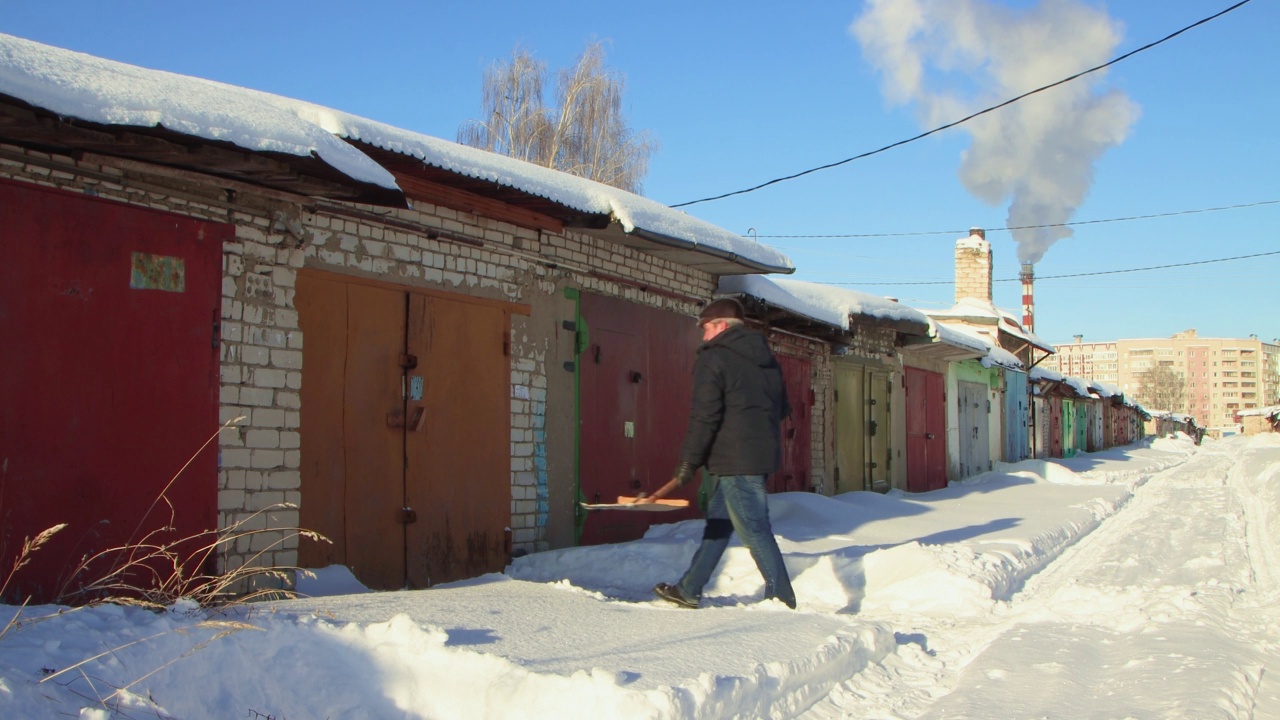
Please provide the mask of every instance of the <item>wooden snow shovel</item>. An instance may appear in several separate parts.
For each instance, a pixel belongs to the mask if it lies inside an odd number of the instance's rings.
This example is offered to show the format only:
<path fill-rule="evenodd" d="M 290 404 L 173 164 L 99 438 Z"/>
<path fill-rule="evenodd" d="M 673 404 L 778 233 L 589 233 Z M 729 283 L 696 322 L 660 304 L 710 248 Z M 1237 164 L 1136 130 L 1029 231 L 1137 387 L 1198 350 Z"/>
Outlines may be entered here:
<path fill-rule="evenodd" d="M 678 510 L 687 508 L 689 504 L 688 499 L 660 499 L 650 503 L 638 503 L 639 497 L 629 496 L 619 496 L 616 503 L 580 503 L 583 508 L 589 510 L 615 510 L 649 512 L 661 512 Z"/>

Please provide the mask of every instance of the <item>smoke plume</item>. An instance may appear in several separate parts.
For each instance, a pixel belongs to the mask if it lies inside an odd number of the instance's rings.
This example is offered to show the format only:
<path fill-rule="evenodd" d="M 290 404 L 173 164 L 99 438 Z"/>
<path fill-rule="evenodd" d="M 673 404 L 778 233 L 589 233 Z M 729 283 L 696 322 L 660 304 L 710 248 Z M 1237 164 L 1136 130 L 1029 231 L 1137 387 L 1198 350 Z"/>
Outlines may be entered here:
<path fill-rule="evenodd" d="M 1076 0 L 1043 0 L 1033 7 L 1014 9 L 983 0 L 868 0 L 866 10 L 850 27 L 866 58 L 883 76 L 883 92 L 891 103 L 912 105 L 926 128 L 937 127 L 1110 60 L 1122 34 L 1122 27 L 1101 9 Z M 1050 225 L 1068 222 L 1087 194 L 1093 178 L 1094 163 L 1108 148 L 1121 144 L 1138 115 L 1138 106 L 1120 91 L 1100 89 L 1106 71 L 1099 71 L 1034 95 L 958 126 L 973 138 L 963 155 L 959 175 L 968 192 L 993 206 L 1009 201 L 1007 224 L 1011 227 Z M 1021 263 L 1036 263 L 1053 243 L 1072 234 L 1068 227 L 1014 231 Z"/>

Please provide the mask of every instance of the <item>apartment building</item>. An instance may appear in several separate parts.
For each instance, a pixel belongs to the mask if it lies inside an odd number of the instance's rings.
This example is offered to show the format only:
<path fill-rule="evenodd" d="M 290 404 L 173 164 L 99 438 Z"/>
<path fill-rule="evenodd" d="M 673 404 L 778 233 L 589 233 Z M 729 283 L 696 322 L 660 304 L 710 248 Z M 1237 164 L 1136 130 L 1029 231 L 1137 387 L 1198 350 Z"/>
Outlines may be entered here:
<path fill-rule="evenodd" d="M 1168 410 L 1190 414 L 1214 436 L 1236 429 L 1235 415 L 1238 410 L 1263 407 L 1280 402 L 1280 341 L 1265 342 L 1254 336 L 1245 339 L 1200 337 L 1194 329 L 1159 339 L 1126 339 L 1102 342 L 1084 342 L 1082 336 L 1075 336 L 1074 343 L 1055 345 L 1056 354 L 1042 362 L 1045 367 L 1070 375 L 1115 384 L 1133 398 L 1141 386 L 1142 374 L 1156 367 L 1167 367 L 1185 378 L 1184 406 L 1180 408 L 1147 408 L 1153 410 Z"/>

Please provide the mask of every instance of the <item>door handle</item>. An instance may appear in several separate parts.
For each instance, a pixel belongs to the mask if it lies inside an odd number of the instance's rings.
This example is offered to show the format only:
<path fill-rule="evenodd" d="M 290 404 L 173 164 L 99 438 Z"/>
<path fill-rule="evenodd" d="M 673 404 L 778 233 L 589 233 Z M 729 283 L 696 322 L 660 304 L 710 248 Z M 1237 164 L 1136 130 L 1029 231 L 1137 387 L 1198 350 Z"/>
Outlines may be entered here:
<path fill-rule="evenodd" d="M 935 439 L 935 434 L 931 433 L 926 433 L 925 435 L 926 439 L 930 440 Z"/>

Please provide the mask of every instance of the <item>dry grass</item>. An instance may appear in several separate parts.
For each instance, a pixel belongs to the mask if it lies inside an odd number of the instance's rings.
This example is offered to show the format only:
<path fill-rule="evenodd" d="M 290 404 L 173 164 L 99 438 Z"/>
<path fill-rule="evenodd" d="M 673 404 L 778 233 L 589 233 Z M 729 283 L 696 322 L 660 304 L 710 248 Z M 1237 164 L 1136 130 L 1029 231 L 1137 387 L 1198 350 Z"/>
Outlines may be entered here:
<path fill-rule="evenodd" d="M 33 538 L 25 538 L 21 549 L 0 585 L 0 598 L 5 595 L 14 576 L 20 569 L 29 564 L 36 551 L 58 532 L 65 528 L 67 524 L 58 524 L 43 531 Z M 0 630 L 0 641 L 4 638 L 8 633 L 19 625 L 21 617 L 26 605 L 25 600 Z"/>
<path fill-rule="evenodd" d="M 266 599 L 282 599 L 296 596 L 288 587 L 296 574 L 306 575 L 308 571 L 294 566 L 282 567 L 264 563 L 271 553 L 290 541 L 303 537 L 324 542 L 330 541 L 319 534 L 299 528 L 266 527 L 251 529 L 264 514 L 297 507 L 285 502 L 258 511 L 227 528 L 175 539 L 165 538 L 173 533 L 175 512 L 167 494 L 194 459 L 227 428 L 245 419 L 242 415 L 221 425 L 172 477 L 149 506 L 127 543 L 84 556 L 66 577 L 55 599 L 56 604 L 78 607 L 108 603 L 162 610 L 183 599 L 193 601 L 208 609 Z M 270 535 L 276 538 L 241 566 L 222 573 L 212 571 L 218 552 L 256 535 Z M 16 573 L 37 557 L 39 549 L 67 524 L 56 525 L 26 540 L 0 585 L 0 597 L 4 596 Z M 168 523 L 144 533 L 143 524 L 160 505 L 169 508 Z M 19 624 L 26 600 L 0 632 L 0 638 Z"/>
<path fill-rule="evenodd" d="M 172 477 L 147 510 L 128 543 L 85 556 L 69 574 L 54 602 L 65 607 L 41 617 L 23 618 L 30 599 L 23 601 L 0 629 L 0 639 L 28 624 L 45 621 L 82 608 L 103 604 L 139 606 L 160 612 L 182 601 L 194 602 L 204 609 L 223 609 L 257 600 L 291 598 L 297 596 L 289 587 L 296 574 L 309 575 L 305 569 L 262 564 L 272 552 L 291 540 L 303 537 L 330 543 L 320 534 L 299 528 L 251 528 L 263 514 L 297 507 L 287 503 L 270 506 L 224 529 L 177 539 L 164 539 L 173 533 L 174 510 L 167 493 L 193 460 L 226 428 L 244 419 L 240 417 L 223 424 Z M 228 635 L 259 627 L 240 621 L 206 619 L 188 628 L 169 632 L 214 629 L 213 635 L 123 687 L 103 686 L 85 673 L 87 665 L 127 647 L 156 639 L 167 632 L 137 639 L 46 675 L 40 682 L 79 679 L 94 695 L 72 691 L 113 713 L 119 712 L 122 697 L 150 676 Z M 205 570 L 215 565 L 218 552 L 259 534 L 271 534 L 275 539 L 241 566 L 222 573 Z M 67 525 L 59 524 L 25 540 L 11 567 L 0 581 L 0 598 L 5 596 L 17 572 L 39 558 L 39 550 Z M 163 526 L 143 533 L 142 525 L 157 507 L 168 506 L 170 519 Z"/>
<path fill-rule="evenodd" d="M 168 526 L 156 530 L 129 544 L 104 550 L 84 558 L 71 573 L 57 599 L 58 604 L 78 606 L 106 602 L 163 609 L 182 599 L 192 600 L 204 607 L 217 607 L 263 599 L 280 599 L 294 596 L 287 586 L 295 573 L 306 573 L 301 568 L 265 565 L 261 562 L 291 538 L 305 537 L 328 542 L 319 534 L 298 528 L 274 528 L 246 529 L 264 514 L 297 507 L 283 502 L 261 510 L 223 530 L 167 541 L 158 539 L 172 529 Z M 277 536 L 274 541 L 251 557 L 247 563 L 224 573 L 208 572 L 219 549 L 229 547 L 240 540 L 263 534 Z"/>

